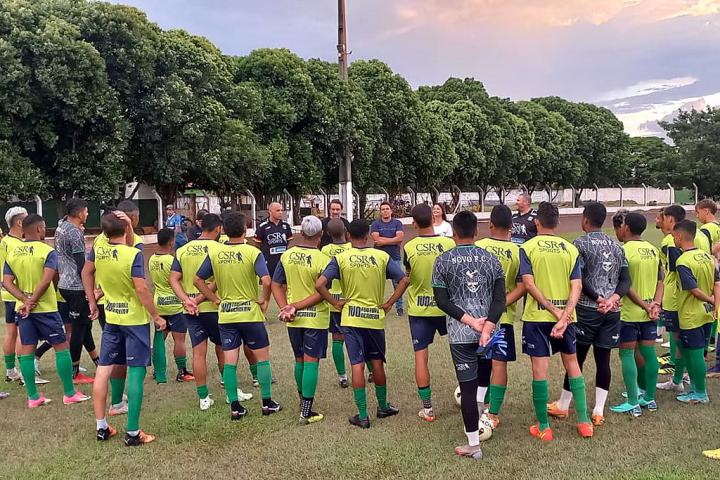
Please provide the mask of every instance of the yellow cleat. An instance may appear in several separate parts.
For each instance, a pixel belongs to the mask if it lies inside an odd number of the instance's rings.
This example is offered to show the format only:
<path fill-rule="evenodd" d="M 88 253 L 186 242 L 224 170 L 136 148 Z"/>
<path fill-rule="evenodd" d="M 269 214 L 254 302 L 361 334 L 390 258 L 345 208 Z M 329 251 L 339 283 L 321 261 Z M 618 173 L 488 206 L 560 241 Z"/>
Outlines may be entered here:
<path fill-rule="evenodd" d="M 720 449 L 715 449 L 717 450 L 707 450 L 702 452 L 705 457 L 716 460 L 720 460 Z"/>
<path fill-rule="evenodd" d="M 558 401 L 547 404 L 547 413 L 552 417 L 560 419 L 564 419 L 567 418 L 569 413 L 568 410 L 561 410 L 558 405 Z"/>

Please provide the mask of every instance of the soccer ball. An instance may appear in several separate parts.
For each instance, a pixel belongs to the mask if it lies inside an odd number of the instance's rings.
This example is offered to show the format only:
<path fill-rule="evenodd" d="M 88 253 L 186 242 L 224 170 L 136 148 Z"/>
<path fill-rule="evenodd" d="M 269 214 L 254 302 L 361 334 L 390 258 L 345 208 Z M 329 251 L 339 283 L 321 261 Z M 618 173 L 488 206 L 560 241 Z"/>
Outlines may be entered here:
<path fill-rule="evenodd" d="M 492 425 L 487 417 L 484 415 L 480 418 L 479 425 L 479 440 L 482 442 L 489 440 L 492 436 L 493 430 Z"/>
<path fill-rule="evenodd" d="M 460 386 L 459 386 L 455 389 L 454 394 L 454 398 L 456 403 L 458 407 L 461 405 L 461 393 Z"/>

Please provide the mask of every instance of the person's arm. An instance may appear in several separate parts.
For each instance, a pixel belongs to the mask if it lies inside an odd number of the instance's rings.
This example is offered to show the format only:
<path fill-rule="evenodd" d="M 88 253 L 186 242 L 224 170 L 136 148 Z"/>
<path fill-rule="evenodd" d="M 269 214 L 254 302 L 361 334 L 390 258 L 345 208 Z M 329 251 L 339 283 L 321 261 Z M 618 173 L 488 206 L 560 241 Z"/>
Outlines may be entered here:
<path fill-rule="evenodd" d="M 491 304 L 488 311 L 488 315 L 482 330 L 480 344 L 482 345 L 486 345 L 496 326 L 504 312 L 505 312 L 507 299 L 506 298 L 505 285 L 504 278 L 499 278 L 494 281 Z"/>
<path fill-rule="evenodd" d="M 99 317 L 99 310 L 97 304 L 97 299 L 100 298 L 96 296 L 95 279 L 94 248 L 89 253 L 88 257 L 82 270 L 81 277 L 85 294 L 88 301 L 90 313 L 90 319 L 94 321 Z"/>
<path fill-rule="evenodd" d="M 329 289 L 331 287 L 333 280 L 338 280 L 341 278 L 338 264 L 336 258 L 332 258 L 322 275 L 318 279 L 316 282 L 316 289 L 320 296 L 337 310 L 342 310 L 345 302 L 344 300 L 336 300 L 330 292 Z"/>
<path fill-rule="evenodd" d="M 517 302 L 521 298 L 525 295 L 527 291 L 525 286 L 521 278 L 516 284 L 515 288 L 508 293 L 506 297 L 506 306 L 510 306 Z"/>
<path fill-rule="evenodd" d="M 451 300 L 446 284 L 444 268 L 442 264 L 438 262 L 438 257 L 435 261 L 432 277 L 432 281 L 433 293 L 437 307 L 447 315 L 456 320 L 469 326 L 478 332 L 482 332 L 484 320 L 476 318 L 468 314 Z"/>
<path fill-rule="evenodd" d="M 206 282 L 206 280 L 213 276 L 213 272 L 212 263 L 209 256 L 206 257 L 193 280 L 194 285 L 203 296 L 216 305 L 219 306 L 221 302 L 219 298 Z"/>
<path fill-rule="evenodd" d="M 262 287 L 262 294 L 261 299 L 256 302 L 260 305 L 263 314 L 266 313 L 269 305 L 269 301 L 271 293 L 271 279 L 263 253 L 260 253 L 256 258 L 254 265 L 255 273 L 260 279 Z"/>
<path fill-rule="evenodd" d="M 20 311 L 21 315 L 26 317 L 35 307 L 40 299 L 48 289 L 52 283 L 57 273 L 58 265 L 58 259 L 56 250 L 52 250 L 48 255 L 45 263 L 42 277 L 39 283 L 35 287 L 33 292 L 25 303 L 25 311 Z"/>
<path fill-rule="evenodd" d="M 176 296 L 181 300 L 183 307 L 190 315 L 198 315 L 198 306 L 199 302 L 197 303 L 186 293 L 181 283 L 183 276 L 182 269 L 177 257 L 175 257 L 172 264 L 168 280 L 171 287 Z"/>
<path fill-rule="evenodd" d="M 395 302 L 403 295 L 409 284 L 409 280 L 398 261 L 390 260 L 386 268 L 386 277 L 398 282 L 391 297 L 380 307 L 387 313 Z"/>
<path fill-rule="evenodd" d="M 281 311 L 288 305 L 287 298 L 287 282 L 284 267 L 281 259 L 277 265 L 271 283 L 271 290 L 273 297 Z"/>
<path fill-rule="evenodd" d="M 557 325 L 553 330 L 555 333 L 555 337 L 558 338 L 564 333 L 566 327 L 572 322 L 574 313 L 581 294 L 582 282 L 581 270 L 579 266 L 579 262 L 576 262 L 575 266 L 571 272 L 569 279 L 570 283 L 570 293 L 559 323 L 565 324 L 563 325 Z"/>
<path fill-rule="evenodd" d="M 602 303 L 599 302 L 599 306 L 598 311 L 604 314 L 616 309 L 619 308 L 620 300 L 628 294 L 631 284 L 631 280 L 627 264 L 624 264 L 620 270 L 618 280 L 614 293 Z"/>
<path fill-rule="evenodd" d="M 30 297 L 20 290 L 14 282 L 15 278 L 14 274 L 7 263 L 5 265 L 3 279 L 3 286 L 5 290 L 18 300 L 24 304 L 28 301 Z"/>
<path fill-rule="evenodd" d="M 398 245 L 402 244 L 404 236 L 404 232 L 402 224 L 399 220 L 396 220 L 399 225 L 396 225 L 396 231 L 394 237 L 390 238 L 385 238 L 382 245 Z"/>
<path fill-rule="evenodd" d="M 160 316 L 154 303 L 152 294 L 149 289 L 146 281 L 145 276 L 143 256 L 139 251 L 136 255 L 131 268 L 131 275 L 135 291 L 142 305 L 150 315 L 154 323 L 159 330 L 165 330 L 167 325 L 165 320 Z"/>
<path fill-rule="evenodd" d="M 557 320 L 560 320 L 563 311 L 561 310 L 545 298 L 545 297 L 535 283 L 531 263 L 524 250 L 521 247 L 520 252 L 520 258 L 521 262 L 520 267 L 520 274 L 527 293 L 531 295 L 537 302 L 541 306 L 555 316 Z"/>
<path fill-rule="evenodd" d="M 677 270 L 680 280 L 682 289 L 690 292 L 694 297 L 703 302 L 714 304 L 715 302 L 712 296 L 708 295 L 699 288 L 697 284 L 697 280 L 690 268 L 685 265 L 678 265 Z"/>
<path fill-rule="evenodd" d="M 377 247 L 385 245 L 385 238 L 381 236 L 379 231 L 378 224 L 379 220 L 375 220 L 371 225 L 370 230 L 370 235 L 375 247 Z"/>

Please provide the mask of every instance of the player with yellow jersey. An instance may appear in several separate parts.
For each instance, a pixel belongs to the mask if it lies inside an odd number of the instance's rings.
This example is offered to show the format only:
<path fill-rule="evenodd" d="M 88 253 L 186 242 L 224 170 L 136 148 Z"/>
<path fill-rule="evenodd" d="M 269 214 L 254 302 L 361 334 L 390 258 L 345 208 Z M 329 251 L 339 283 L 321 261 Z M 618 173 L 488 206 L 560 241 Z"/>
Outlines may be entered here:
<path fill-rule="evenodd" d="M 696 204 L 695 209 L 696 216 L 698 221 L 701 225 L 700 230 L 708 239 L 711 245 L 712 254 L 716 256 L 720 253 L 720 225 L 716 219 L 717 209 L 717 203 L 711 199 L 703 199 Z M 710 346 L 715 346 L 717 333 L 718 321 L 713 321 L 710 334 Z M 716 356 L 716 365 L 708 370 L 708 374 L 720 374 L 720 356 Z"/>
<path fill-rule="evenodd" d="M 5 318 L 5 335 L 3 341 L 4 364 L 6 369 L 6 382 L 10 382 L 21 379 L 22 375 L 16 365 L 16 345 L 18 332 L 17 328 L 15 307 L 16 299 L 8 292 L 6 288 L 3 288 L 0 297 L 4 304 Z M 22 221 L 28 214 L 26 209 L 22 207 L 16 206 L 9 209 L 5 215 L 5 220 L 9 228 L 8 233 L 0 241 L 0 268 L 4 269 L 5 261 L 8 251 L 14 247 L 22 243 Z"/>
<path fill-rule="evenodd" d="M 429 205 L 421 204 L 412 208 L 413 225 L 418 235 L 404 245 L 404 263 L 408 277 L 407 302 L 410 331 L 415 355 L 415 378 L 422 407 L 418 414 L 420 418 L 432 423 L 435 419 L 432 403 L 428 362 L 429 354 L 429 345 L 433 342 L 436 331 L 440 336 L 447 335 L 446 316 L 436 305 L 432 284 L 432 275 L 435 258 L 455 246 L 455 242 L 450 238 L 434 234 L 432 209 Z"/>

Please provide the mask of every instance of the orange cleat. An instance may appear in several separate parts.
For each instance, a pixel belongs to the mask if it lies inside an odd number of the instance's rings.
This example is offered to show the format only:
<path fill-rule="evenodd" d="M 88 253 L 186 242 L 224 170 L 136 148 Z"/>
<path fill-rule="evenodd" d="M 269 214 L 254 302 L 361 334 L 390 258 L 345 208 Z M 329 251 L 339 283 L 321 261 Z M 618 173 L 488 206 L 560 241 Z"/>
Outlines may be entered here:
<path fill-rule="evenodd" d="M 530 434 L 534 437 L 539 439 L 543 441 L 549 442 L 554 440 L 553 432 L 551 428 L 549 427 L 544 430 L 540 431 L 539 424 L 536 423 L 530 427 Z"/>
<path fill-rule="evenodd" d="M 594 427 L 598 427 L 603 425 L 605 421 L 604 416 L 595 414 L 593 414 L 591 418 L 592 424 Z"/>
<path fill-rule="evenodd" d="M 568 410 L 561 410 L 557 401 L 547 404 L 547 413 L 552 417 L 560 419 L 564 419 L 568 417 L 569 413 Z"/>
<path fill-rule="evenodd" d="M 592 424 L 588 423 L 578 423 L 577 425 L 577 429 L 580 436 L 584 438 L 590 438 L 593 436 L 594 432 L 594 428 Z"/>

